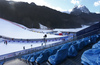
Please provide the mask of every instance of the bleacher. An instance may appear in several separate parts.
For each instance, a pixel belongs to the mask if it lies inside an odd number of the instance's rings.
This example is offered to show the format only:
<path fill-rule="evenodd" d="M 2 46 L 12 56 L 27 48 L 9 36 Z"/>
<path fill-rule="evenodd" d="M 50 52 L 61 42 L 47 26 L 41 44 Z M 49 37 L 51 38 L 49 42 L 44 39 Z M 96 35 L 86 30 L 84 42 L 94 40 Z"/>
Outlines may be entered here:
<path fill-rule="evenodd" d="M 24 61 L 27 62 L 28 62 L 32 64 L 34 64 L 34 62 L 41 64 L 42 63 L 48 60 L 48 57 L 56 53 L 56 51 L 63 45 L 61 45 L 54 47 L 50 48 L 40 51 L 30 54 L 24 55 L 20 58 Z"/>
<path fill-rule="evenodd" d="M 91 35 L 93 36 L 89 36 L 81 39 L 66 43 L 62 45 L 50 48 L 44 50 L 34 53 L 26 55 L 24 55 L 20 58 L 26 62 L 30 63 L 31 64 L 42 64 L 43 62 L 47 62 L 48 60 L 48 63 L 53 65 L 57 65 L 61 63 L 66 59 L 71 57 L 72 58 L 77 56 L 78 52 L 82 50 L 85 46 L 96 43 L 98 40 L 99 38 L 100 40 L 100 35 Z"/>
<path fill-rule="evenodd" d="M 84 65 L 100 65 L 100 41 L 97 42 L 97 43 L 93 45 L 91 49 L 85 51 L 82 55 L 81 59 L 81 63 Z"/>

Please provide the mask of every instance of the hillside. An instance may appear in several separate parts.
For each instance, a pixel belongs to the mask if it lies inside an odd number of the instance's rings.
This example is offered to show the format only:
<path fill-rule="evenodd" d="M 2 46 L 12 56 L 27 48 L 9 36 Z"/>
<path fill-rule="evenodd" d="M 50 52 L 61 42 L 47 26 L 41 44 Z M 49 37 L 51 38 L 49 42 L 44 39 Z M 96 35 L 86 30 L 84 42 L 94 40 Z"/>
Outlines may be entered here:
<path fill-rule="evenodd" d="M 41 33 L 33 32 L 26 29 L 23 29 L 20 25 L 19 27 L 17 23 L 15 24 L 11 22 L 0 18 L 0 36 L 8 37 L 9 38 L 22 39 L 42 39 L 45 34 Z M 47 34 L 47 38 L 53 38 L 62 37 L 60 36 Z"/>
<path fill-rule="evenodd" d="M 78 16 L 76 15 L 63 13 L 49 8 L 45 6 L 39 6 L 34 3 L 29 3 L 31 4 L 24 2 L 17 2 L 9 1 L 1 0 L 0 3 L 0 17 L 7 19 L 11 21 L 13 21 L 24 25 L 30 28 L 39 28 L 39 23 L 46 26 L 50 28 L 76 28 L 81 27 L 81 25 L 87 24 L 91 22 L 99 21 L 100 19 L 98 19 L 100 16 L 100 15 L 97 15 L 97 17 L 94 17 L 97 19 L 91 20 L 90 18 L 94 19 L 92 18 L 95 16 L 89 17 L 92 15 L 86 14 L 82 14 Z M 88 17 L 83 16 L 85 15 Z"/>

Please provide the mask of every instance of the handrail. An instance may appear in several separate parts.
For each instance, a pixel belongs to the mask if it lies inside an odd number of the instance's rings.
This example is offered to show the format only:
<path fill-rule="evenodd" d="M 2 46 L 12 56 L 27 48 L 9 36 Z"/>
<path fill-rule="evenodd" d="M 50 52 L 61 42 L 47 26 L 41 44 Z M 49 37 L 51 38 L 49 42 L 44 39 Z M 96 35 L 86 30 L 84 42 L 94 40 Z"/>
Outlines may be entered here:
<path fill-rule="evenodd" d="M 73 39 L 71 39 L 72 41 L 84 38 L 85 37 L 91 36 L 91 35 L 99 34 L 100 33 L 100 29 L 96 29 L 96 30 L 91 31 L 78 36 L 73 37 Z M 94 33 L 95 33 L 96 34 L 94 34 Z"/>

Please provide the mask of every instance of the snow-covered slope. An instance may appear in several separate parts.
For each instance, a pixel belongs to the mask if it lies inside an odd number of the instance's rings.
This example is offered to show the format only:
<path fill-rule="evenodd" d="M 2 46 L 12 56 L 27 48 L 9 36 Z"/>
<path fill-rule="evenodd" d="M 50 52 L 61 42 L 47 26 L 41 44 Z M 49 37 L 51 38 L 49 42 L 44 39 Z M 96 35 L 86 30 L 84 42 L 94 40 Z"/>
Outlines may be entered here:
<path fill-rule="evenodd" d="M 3 36 L 9 37 L 12 38 L 16 38 L 20 39 L 18 38 L 23 39 L 42 39 L 44 35 L 43 33 L 38 33 L 29 31 L 22 28 L 18 26 L 13 24 L 13 23 L 8 21 L 1 18 L 0 19 L 0 35 Z M 47 38 L 51 38 L 60 37 L 60 36 L 53 35 L 49 35 L 48 33 Z"/>

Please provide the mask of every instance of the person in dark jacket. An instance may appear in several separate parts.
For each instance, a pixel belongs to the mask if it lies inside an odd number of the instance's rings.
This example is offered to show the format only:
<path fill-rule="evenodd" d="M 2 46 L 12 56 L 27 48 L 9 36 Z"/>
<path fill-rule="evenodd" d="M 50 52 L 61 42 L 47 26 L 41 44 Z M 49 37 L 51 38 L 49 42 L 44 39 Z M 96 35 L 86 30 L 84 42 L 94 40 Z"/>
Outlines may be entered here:
<path fill-rule="evenodd" d="M 46 34 L 42 37 L 44 37 L 44 42 L 46 47 L 46 40 L 47 34 Z"/>
<path fill-rule="evenodd" d="M 5 42 L 3 43 L 7 45 L 7 41 L 3 41 Z"/>
<path fill-rule="evenodd" d="M 23 46 L 23 50 L 25 50 L 25 46 Z"/>

